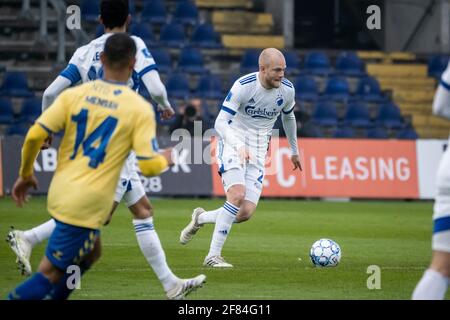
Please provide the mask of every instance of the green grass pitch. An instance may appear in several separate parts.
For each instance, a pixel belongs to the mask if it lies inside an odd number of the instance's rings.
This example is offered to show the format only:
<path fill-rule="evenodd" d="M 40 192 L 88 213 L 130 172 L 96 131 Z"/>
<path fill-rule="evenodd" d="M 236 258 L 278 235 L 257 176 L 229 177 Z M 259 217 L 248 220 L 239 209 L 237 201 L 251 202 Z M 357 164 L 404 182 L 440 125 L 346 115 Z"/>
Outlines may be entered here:
<path fill-rule="evenodd" d="M 213 270 L 201 266 L 208 249 L 213 225 L 205 225 L 188 245 L 182 246 L 178 241 L 180 230 L 189 222 L 192 209 L 200 205 L 208 210 L 222 206 L 223 199 L 154 199 L 155 225 L 171 268 L 179 277 L 189 277 L 202 273 L 207 274 L 207 283 L 203 288 L 190 295 L 189 299 L 215 300 L 220 299 L 290 300 L 305 299 L 410 299 L 412 291 L 428 264 L 431 256 L 432 202 L 370 201 L 334 202 L 295 200 L 261 200 L 254 216 L 250 221 L 234 225 L 225 245 L 223 256 L 236 268 L 224 270 Z M 72 294 L 71 299 L 166 299 L 161 286 L 139 250 L 128 210 L 121 204 L 110 225 L 102 229 L 102 259 L 82 278 L 81 289 Z M 44 197 L 35 197 L 22 209 L 18 209 L 9 198 L 0 199 L 0 235 L 4 237 L 12 224 L 18 229 L 30 228 L 48 219 Z M 338 268 L 314 268 L 309 259 L 309 248 L 314 241 L 321 238 L 332 238 L 342 247 L 342 259 Z M 3 299 L 8 292 L 24 279 L 16 270 L 13 253 L 3 241 L 0 245 L 0 295 Z M 367 269 L 372 264 L 381 268 L 381 289 L 367 289 L 368 276 Z M 32 257 L 32 267 L 36 268 L 45 248 L 44 243 L 35 248 Z"/>

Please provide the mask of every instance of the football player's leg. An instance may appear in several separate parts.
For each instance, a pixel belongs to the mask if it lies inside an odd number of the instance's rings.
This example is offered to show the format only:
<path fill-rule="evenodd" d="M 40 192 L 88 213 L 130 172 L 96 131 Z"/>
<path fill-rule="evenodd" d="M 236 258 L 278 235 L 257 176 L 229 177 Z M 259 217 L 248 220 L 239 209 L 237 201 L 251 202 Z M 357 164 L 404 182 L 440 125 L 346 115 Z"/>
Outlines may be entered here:
<path fill-rule="evenodd" d="M 62 278 L 55 286 L 52 292 L 51 296 L 53 300 L 64 300 L 68 299 L 68 298 L 75 288 L 74 283 L 70 283 L 73 285 L 68 285 L 68 279 L 74 275 L 66 272 Z M 80 276 L 84 275 L 92 266 L 96 261 L 98 261 L 101 255 L 101 244 L 100 237 L 97 237 L 96 241 L 95 241 L 93 249 L 87 254 L 79 264 L 80 272 Z"/>
<path fill-rule="evenodd" d="M 450 152 L 448 149 L 444 154 L 437 173 L 437 192 L 434 207 L 434 213 L 433 218 L 434 222 L 432 244 L 433 255 L 431 264 L 416 287 L 413 294 L 413 298 L 418 300 L 431 299 L 435 300 L 444 298 L 446 292 L 449 284 L 450 268 Z"/>
<path fill-rule="evenodd" d="M 244 222 L 250 219 L 254 213 L 256 209 L 262 190 L 263 186 L 264 170 L 259 167 L 255 165 L 250 164 L 246 166 L 245 181 L 245 198 L 236 217 L 235 223 L 239 223 Z"/>
<path fill-rule="evenodd" d="M 167 263 L 165 254 L 159 238 L 154 226 L 153 219 L 153 208 L 145 194 L 144 189 L 140 180 L 137 174 L 131 180 L 131 189 L 125 194 L 124 199 L 134 217 L 133 222 L 137 240 L 142 253 L 156 274 L 166 292 L 174 288 L 178 283 L 180 279 L 173 274 Z"/>
<path fill-rule="evenodd" d="M 204 265 L 214 267 L 232 267 L 232 265 L 225 262 L 221 256 L 222 249 L 224 245 L 240 207 L 244 201 L 245 195 L 245 172 L 243 168 L 234 168 L 227 171 L 222 174 L 223 183 L 225 188 L 226 196 L 227 200 L 218 214 L 210 246 L 210 249 L 205 259 Z"/>
<path fill-rule="evenodd" d="M 45 255 L 41 261 L 38 270 L 35 274 L 12 291 L 8 296 L 9 299 L 35 300 L 42 299 L 51 299 L 53 290 L 61 280 L 70 266 L 79 265 L 85 256 L 94 248 L 94 244 L 99 234 L 98 230 L 77 227 L 59 222 L 56 222 L 56 227 L 49 240 Z"/>
<path fill-rule="evenodd" d="M 33 247 L 37 244 L 43 241 L 48 239 L 52 233 L 55 227 L 55 222 L 52 218 L 46 222 L 38 226 L 28 230 L 23 231 L 19 230 L 12 230 L 8 233 L 7 237 L 7 241 L 10 247 L 16 255 L 16 262 L 20 271 L 24 275 L 31 275 L 32 270 L 30 262 L 30 258 Z"/>

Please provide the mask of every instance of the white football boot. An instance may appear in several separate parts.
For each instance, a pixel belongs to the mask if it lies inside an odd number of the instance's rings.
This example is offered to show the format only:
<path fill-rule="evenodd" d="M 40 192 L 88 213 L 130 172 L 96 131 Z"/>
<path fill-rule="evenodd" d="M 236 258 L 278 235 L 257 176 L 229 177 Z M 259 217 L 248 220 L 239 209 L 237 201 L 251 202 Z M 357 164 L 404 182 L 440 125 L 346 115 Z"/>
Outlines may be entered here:
<path fill-rule="evenodd" d="M 30 276 L 32 272 L 30 261 L 30 257 L 32 249 L 33 248 L 29 241 L 24 237 L 24 232 L 22 231 L 12 229 L 8 234 L 6 240 L 12 250 L 16 256 L 16 263 L 22 275 Z"/>
<path fill-rule="evenodd" d="M 167 298 L 170 300 L 182 300 L 188 295 L 192 292 L 196 290 L 197 288 L 201 288 L 206 281 L 206 276 L 202 274 L 194 278 L 186 279 L 180 279 L 177 285 L 172 289 L 166 292 Z"/>
<path fill-rule="evenodd" d="M 206 211 L 204 209 L 199 207 L 199 208 L 194 209 L 192 214 L 192 218 L 189 224 L 181 231 L 180 236 L 180 243 L 184 245 L 188 243 L 202 226 L 198 224 L 198 219 L 199 215 Z"/>
<path fill-rule="evenodd" d="M 212 256 L 210 257 L 206 257 L 203 264 L 205 266 L 215 268 L 231 268 L 234 266 L 231 264 L 226 262 L 223 257 L 219 256 Z"/>

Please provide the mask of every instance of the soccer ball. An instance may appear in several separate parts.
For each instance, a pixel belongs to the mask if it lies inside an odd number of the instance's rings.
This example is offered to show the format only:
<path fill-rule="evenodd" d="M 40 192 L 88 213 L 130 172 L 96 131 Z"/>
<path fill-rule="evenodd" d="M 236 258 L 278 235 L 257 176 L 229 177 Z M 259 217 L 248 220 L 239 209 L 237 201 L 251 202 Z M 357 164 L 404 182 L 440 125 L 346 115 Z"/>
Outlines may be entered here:
<path fill-rule="evenodd" d="M 340 261 L 341 257 L 341 250 L 339 245 L 334 241 L 330 239 L 321 239 L 314 242 L 310 250 L 310 258 L 312 262 L 315 266 L 322 267 L 334 267 L 338 265 Z"/>

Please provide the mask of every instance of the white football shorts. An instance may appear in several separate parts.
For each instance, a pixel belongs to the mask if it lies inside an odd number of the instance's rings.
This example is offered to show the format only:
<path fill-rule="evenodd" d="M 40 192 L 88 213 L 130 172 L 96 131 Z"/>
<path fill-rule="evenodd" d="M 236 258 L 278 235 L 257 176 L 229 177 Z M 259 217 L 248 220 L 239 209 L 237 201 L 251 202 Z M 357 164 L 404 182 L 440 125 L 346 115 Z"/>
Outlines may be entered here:
<path fill-rule="evenodd" d="M 131 206 L 138 202 L 145 195 L 145 191 L 139 176 L 136 169 L 136 162 L 134 153 L 130 153 L 122 169 L 117 187 L 116 188 L 114 200 L 115 202 L 119 202 L 124 201 L 127 207 Z"/>

